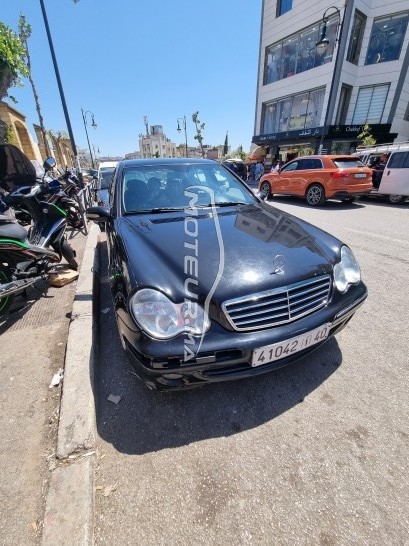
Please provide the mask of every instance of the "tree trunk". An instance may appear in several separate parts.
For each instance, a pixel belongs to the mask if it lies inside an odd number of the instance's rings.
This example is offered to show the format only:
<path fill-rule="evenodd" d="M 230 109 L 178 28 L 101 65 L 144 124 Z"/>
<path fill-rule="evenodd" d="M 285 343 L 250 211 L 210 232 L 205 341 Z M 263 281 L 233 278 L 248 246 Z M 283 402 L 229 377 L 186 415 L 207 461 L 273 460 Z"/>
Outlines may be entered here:
<path fill-rule="evenodd" d="M 2 100 L 7 96 L 8 92 L 8 90 L 11 86 L 13 79 L 10 72 L 5 68 L 0 66 L 0 100 Z"/>
<path fill-rule="evenodd" d="M 34 81 L 32 77 L 31 64 L 31 60 L 27 41 L 26 39 L 25 44 L 27 61 L 27 65 L 29 73 L 28 77 L 31 85 L 34 97 L 37 112 L 39 120 L 39 123 L 43 139 L 45 149 L 48 157 L 52 154 L 51 153 L 46 135 L 46 131 L 39 101 L 39 98 Z"/>

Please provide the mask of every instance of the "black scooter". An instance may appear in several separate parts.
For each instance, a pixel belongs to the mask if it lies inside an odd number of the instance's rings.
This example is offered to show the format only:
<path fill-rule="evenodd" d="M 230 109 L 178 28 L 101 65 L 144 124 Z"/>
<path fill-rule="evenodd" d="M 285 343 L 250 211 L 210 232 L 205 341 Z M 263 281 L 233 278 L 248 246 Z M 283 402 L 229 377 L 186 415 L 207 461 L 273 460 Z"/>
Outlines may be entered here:
<path fill-rule="evenodd" d="M 32 219 L 32 225 L 28 231 L 17 223 L 13 217 L 0 213 L 0 316 L 6 313 L 10 306 L 13 296 L 22 292 L 29 286 L 41 279 L 47 278 L 54 264 L 59 263 L 63 256 L 73 270 L 78 270 L 78 264 L 75 258 L 75 252 L 68 243 L 65 234 L 67 222 L 67 213 L 62 208 L 41 198 L 49 192 L 48 184 L 43 180 L 31 187 L 21 186 L 11 190 L 3 199 L 3 210 L 15 206 L 27 211 Z M 46 172 L 55 166 L 54 158 L 48 158 L 44 164 Z"/>

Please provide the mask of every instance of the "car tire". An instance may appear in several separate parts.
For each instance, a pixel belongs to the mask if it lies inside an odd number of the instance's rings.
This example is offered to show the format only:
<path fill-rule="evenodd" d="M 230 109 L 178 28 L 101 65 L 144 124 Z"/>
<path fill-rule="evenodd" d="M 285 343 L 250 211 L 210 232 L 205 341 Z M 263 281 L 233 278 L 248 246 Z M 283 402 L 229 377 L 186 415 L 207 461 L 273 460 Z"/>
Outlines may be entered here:
<path fill-rule="evenodd" d="M 319 206 L 325 203 L 325 192 L 323 187 L 321 184 L 315 183 L 310 186 L 307 190 L 305 197 L 307 204 L 311 206 Z"/>
<path fill-rule="evenodd" d="M 270 199 L 268 198 L 272 197 L 271 188 L 270 184 L 266 181 L 265 181 L 261 183 L 260 187 L 260 191 L 266 194 L 266 199 Z"/>
<path fill-rule="evenodd" d="M 406 200 L 406 196 L 398 195 L 390 195 L 389 194 L 388 199 L 391 204 L 401 204 Z"/>

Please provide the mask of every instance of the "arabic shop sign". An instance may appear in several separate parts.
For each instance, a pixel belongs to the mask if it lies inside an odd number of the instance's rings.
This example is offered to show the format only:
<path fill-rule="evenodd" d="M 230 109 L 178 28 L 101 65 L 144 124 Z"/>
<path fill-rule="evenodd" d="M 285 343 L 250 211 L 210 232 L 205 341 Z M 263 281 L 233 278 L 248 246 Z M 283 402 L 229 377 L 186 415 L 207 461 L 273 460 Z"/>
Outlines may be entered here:
<path fill-rule="evenodd" d="M 322 127 L 268 134 L 253 136 L 252 142 L 260 145 L 263 144 L 270 144 L 276 142 L 280 142 L 291 141 L 295 139 L 315 138 L 316 139 L 320 137 L 324 128 Z M 330 138 L 346 138 L 352 141 L 357 140 L 357 135 L 363 130 L 363 125 L 333 125 L 328 127 L 326 136 Z M 372 124 L 368 126 L 371 133 L 378 139 L 388 136 L 390 133 L 391 124 Z"/>
<path fill-rule="evenodd" d="M 270 143 L 276 141 L 287 141 L 309 137 L 316 138 L 320 137 L 322 131 L 322 127 L 315 127 L 317 128 L 312 128 L 300 130 L 296 130 L 262 135 L 254 135 L 252 141 L 257 144 Z"/>

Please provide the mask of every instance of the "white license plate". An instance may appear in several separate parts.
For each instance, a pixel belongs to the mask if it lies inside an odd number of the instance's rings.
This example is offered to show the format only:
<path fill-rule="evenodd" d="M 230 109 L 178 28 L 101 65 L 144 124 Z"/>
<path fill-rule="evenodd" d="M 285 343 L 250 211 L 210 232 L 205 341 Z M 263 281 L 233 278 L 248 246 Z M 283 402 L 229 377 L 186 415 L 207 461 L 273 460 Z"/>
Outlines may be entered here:
<path fill-rule="evenodd" d="M 367 175 L 364 173 L 355 173 L 354 176 L 354 178 L 366 178 Z"/>
<path fill-rule="evenodd" d="M 331 327 L 331 323 L 328 323 L 306 333 L 281 342 L 254 349 L 251 364 L 254 367 L 285 358 L 291 355 L 303 350 L 324 340 L 328 337 Z"/>

